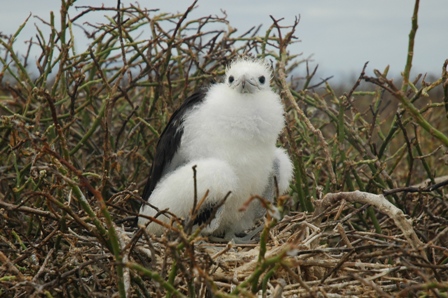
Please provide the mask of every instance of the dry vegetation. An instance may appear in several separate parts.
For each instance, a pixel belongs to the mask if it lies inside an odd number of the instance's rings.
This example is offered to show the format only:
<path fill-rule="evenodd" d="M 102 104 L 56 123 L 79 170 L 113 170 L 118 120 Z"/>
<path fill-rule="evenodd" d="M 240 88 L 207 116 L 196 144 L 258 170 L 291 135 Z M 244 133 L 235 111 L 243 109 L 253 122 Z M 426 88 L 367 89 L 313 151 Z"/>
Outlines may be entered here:
<path fill-rule="evenodd" d="M 42 51 L 36 62 L 25 53 L 16 54 L 14 41 L 21 28 L 13 35 L 0 37 L 0 238 L 0 297 L 112 297 L 206 296 L 329 297 L 448 296 L 448 278 L 448 79 L 446 62 L 440 61 L 441 74 L 433 80 L 422 76 L 410 78 L 412 59 L 410 54 L 400 83 L 389 78 L 386 70 L 368 74 L 363 71 L 354 85 L 338 91 L 329 81 L 317 81 L 303 59 L 287 50 L 295 39 L 297 21 L 288 27 L 285 20 L 274 20 L 265 33 L 256 28 L 241 34 L 222 17 L 210 16 L 192 20 L 188 15 L 193 6 L 183 14 L 163 14 L 135 6 L 115 8 L 97 7 L 74 8 L 72 3 L 61 1 L 61 24 L 54 24 L 54 18 L 41 20 L 29 45 Z M 165 236 L 157 238 L 134 226 L 133 222 L 158 137 L 172 112 L 194 89 L 219 79 L 229 61 L 243 53 L 271 60 L 275 69 L 275 88 L 281 95 L 287 108 L 287 127 L 279 141 L 287 148 L 295 163 L 295 179 L 289 196 L 279 197 L 274 208 L 281 218 L 265 218 L 259 244 L 241 246 L 209 243 L 195 233 L 188 235 L 178 226 Z M 107 24 L 83 24 L 91 44 L 85 52 L 76 52 L 73 26 L 84 23 L 84 15 L 98 11 L 112 10 L 114 15 Z M 415 5 L 408 51 L 412 53 L 417 24 L 418 0 Z M 38 74 L 29 72 L 30 63 L 37 63 Z M 47 26 L 53 30 L 45 36 L 40 29 Z"/>

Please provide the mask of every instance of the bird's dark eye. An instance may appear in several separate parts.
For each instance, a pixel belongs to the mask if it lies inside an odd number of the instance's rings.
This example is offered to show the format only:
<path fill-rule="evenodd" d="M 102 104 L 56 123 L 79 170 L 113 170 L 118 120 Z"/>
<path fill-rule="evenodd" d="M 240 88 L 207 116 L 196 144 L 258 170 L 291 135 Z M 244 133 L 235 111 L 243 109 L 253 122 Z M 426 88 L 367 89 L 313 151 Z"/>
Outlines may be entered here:
<path fill-rule="evenodd" d="M 229 83 L 233 83 L 234 79 L 233 75 L 232 77 L 231 75 L 228 79 Z"/>
<path fill-rule="evenodd" d="M 265 77 L 264 76 L 260 76 L 258 79 L 261 84 L 264 84 L 265 82 Z"/>

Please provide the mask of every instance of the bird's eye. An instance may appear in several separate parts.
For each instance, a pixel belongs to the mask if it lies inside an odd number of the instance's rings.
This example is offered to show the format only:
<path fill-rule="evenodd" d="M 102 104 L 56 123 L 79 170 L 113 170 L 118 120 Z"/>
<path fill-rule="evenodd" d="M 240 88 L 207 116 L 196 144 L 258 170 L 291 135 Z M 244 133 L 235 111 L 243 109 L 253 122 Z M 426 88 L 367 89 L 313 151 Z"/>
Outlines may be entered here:
<path fill-rule="evenodd" d="M 231 75 L 228 79 L 229 83 L 233 83 L 234 79 L 233 75 L 232 77 Z"/>
<path fill-rule="evenodd" d="M 264 84 L 265 82 L 265 77 L 264 76 L 260 76 L 258 79 L 261 84 Z"/>

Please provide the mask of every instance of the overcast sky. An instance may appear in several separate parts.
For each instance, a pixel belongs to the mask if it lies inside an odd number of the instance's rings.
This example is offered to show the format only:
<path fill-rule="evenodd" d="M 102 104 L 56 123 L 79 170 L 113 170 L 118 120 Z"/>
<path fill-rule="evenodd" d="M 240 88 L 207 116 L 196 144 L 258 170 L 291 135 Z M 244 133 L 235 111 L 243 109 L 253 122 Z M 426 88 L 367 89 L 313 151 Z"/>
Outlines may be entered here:
<path fill-rule="evenodd" d="M 366 61 L 370 61 L 368 70 L 375 68 L 382 70 L 389 64 L 393 73 L 399 74 L 404 68 L 414 0 L 378 0 L 374 1 L 334 0 L 309 1 L 301 0 L 268 0 L 246 1 L 237 0 L 215 1 L 200 0 L 197 8 L 189 17 L 193 18 L 209 15 L 222 15 L 221 9 L 226 11 L 231 25 L 242 33 L 254 26 L 263 24 L 262 32 L 272 24 L 269 14 L 278 19 L 284 17 L 284 25 L 292 24 L 296 15 L 300 15 L 301 20 L 295 35 L 302 41 L 289 49 L 294 53 L 303 53 L 304 57 L 313 56 L 314 63 L 318 63 L 321 77 L 333 75 L 337 78 L 342 79 L 352 74 L 358 74 Z M 440 74 L 443 62 L 448 58 L 448 0 L 422 0 L 420 4 L 419 23 L 415 47 L 414 72 L 425 72 Z M 13 34 L 29 14 L 48 20 L 51 10 L 59 13 L 60 1 L 56 0 L 37 1 L 33 0 L 16 0 L 2 6 L 0 13 L 0 31 L 4 34 Z M 183 12 L 193 2 L 176 0 L 151 1 L 138 1 L 141 7 L 156 8 L 166 12 Z M 24 40 L 36 34 L 34 24 L 40 24 L 36 18 L 31 18 L 16 44 L 17 50 Z M 108 1 L 78 0 L 74 5 L 116 6 L 116 1 Z M 106 22 L 101 11 L 100 15 L 93 15 L 82 20 L 92 22 Z M 122 0 L 125 4 L 134 1 Z M 73 16 L 78 12 L 72 11 Z"/>

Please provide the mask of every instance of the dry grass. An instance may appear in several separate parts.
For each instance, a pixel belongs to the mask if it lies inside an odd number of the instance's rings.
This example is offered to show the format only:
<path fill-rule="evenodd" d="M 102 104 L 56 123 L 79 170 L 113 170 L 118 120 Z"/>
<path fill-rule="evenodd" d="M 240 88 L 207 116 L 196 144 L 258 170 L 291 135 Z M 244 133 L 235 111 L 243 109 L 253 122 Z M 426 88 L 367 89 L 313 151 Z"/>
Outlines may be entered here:
<path fill-rule="evenodd" d="M 370 75 L 362 72 L 354 85 L 344 89 L 316 79 L 304 60 L 288 52 L 288 47 L 295 39 L 296 22 L 290 27 L 275 19 L 265 33 L 257 27 L 240 35 L 223 17 L 206 17 L 194 20 L 188 17 L 189 10 L 180 15 L 162 14 L 135 6 L 116 9 L 84 7 L 75 17 L 66 13 L 72 3 L 62 2 L 61 23 L 42 22 L 29 46 L 41 49 L 37 74 L 29 72 L 30 57 L 16 55 L 13 36 L 0 36 L 0 97 L 0 297 L 98 297 L 209 296 L 326 297 L 448 296 L 448 209 L 446 189 L 448 182 L 448 78 L 446 61 L 439 77 L 430 80 L 424 76 L 409 78 L 412 56 L 403 73 L 402 82 L 392 81 L 385 70 Z M 243 246 L 209 243 L 195 232 L 188 236 L 178 224 L 165 236 L 157 238 L 134 226 L 133 222 L 152 159 L 157 138 L 174 110 L 194 89 L 219 79 L 229 61 L 243 53 L 271 60 L 275 71 L 275 89 L 282 95 L 287 111 L 287 126 L 279 141 L 288 150 L 295 163 L 295 179 L 289 195 L 278 198 L 276 206 L 269 206 L 280 218 L 266 217 L 259 244 Z M 107 9 L 115 12 L 107 24 L 85 26 L 91 44 L 85 52 L 76 53 L 71 27 L 82 22 L 84 14 Z M 408 50 L 412 54 L 419 6 L 416 0 Z M 54 28 L 48 37 L 39 29 L 44 26 Z M 142 31 L 147 38 L 132 38 Z"/>

